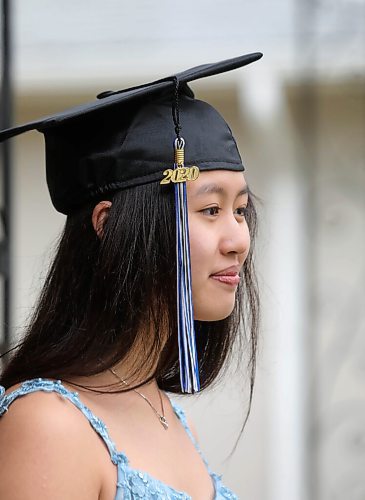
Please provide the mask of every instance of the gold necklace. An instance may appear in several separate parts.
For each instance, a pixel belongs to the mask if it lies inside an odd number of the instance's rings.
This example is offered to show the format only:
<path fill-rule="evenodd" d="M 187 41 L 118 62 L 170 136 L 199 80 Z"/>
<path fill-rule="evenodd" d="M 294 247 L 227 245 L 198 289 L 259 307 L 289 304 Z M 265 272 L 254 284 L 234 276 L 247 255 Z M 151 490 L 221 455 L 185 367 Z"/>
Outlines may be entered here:
<path fill-rule="evenodd" d="M 156 414 L 161 424 L 165 430 L 168 430 L 169 425 L 165 417 L 163 402 L 159 388 L 158 391 L 162 409 L 162 415 L 160 414 L 145 395 L 135 389 L 131 389 L 138 394 L 146 401 Z M 117 377 L 119 381 L 120 381 L 126 385 L 129 386 L 129 384 L 124 380 L 111 368 L 109 368 L 109 371 Z"/>

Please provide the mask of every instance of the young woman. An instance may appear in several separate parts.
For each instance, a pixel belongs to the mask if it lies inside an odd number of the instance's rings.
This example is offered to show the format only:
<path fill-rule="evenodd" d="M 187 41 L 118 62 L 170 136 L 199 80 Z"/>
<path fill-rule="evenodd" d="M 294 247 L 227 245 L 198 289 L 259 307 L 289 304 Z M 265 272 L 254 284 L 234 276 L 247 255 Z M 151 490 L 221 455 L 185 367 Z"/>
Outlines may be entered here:
<path fill-rule="evenodd" d="M 180 394 L 205 389 L 217 381 L 235 345 L 248 351 L 251 371 L 251 399 L 254 380 L 258 314 L 258 300 L 253 269 L 252 252 L 257 217 L 243 172 L 241 160 L 229 127 L 214 108 L 195 99 L 186 82 L 241 66 L 260 58 L 258 53 L 215 64 L 199 67 L 149 85 L 101 96 L 99 102 L 0 134 L 0 140 L 35 127 L 42 131 L 46 137 L 47 179 L 54 206 L 67 215 L 66 225 L 29 329 L 0 376 L 0 498 L 4 500 L 51 500 L 176 499 L 237 499 L 209 467 L 200 450 L 196 433 L 181 408 L 168 397 L 167 392 Z M 175 158 L 175 170 L 185 177 L 181 183 L 169 168 L 174 121 L 179 146 L 181 130 L 186 142 L 186 162 Z M 192 300 L 193 328 L 188 323 L 190 296 Z M 169 175 L 176 178 L 172 183 L 165 182 Z M 190 227 L 184 226 L 186 210 Z"/>

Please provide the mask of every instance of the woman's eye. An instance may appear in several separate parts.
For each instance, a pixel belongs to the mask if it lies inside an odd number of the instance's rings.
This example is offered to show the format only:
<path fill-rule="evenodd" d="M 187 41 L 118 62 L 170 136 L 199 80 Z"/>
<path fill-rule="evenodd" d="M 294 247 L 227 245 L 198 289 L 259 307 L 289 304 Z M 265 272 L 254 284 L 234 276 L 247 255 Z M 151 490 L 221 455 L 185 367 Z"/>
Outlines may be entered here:
<path fill-rule="evenodd" d="M 247 214 L 247 207 L 240 207 L 236 209 L 235 213 L 240 216 L 245 217 Z"/>
<path fill-rule="evenodd" d="M 217 206 L 213 206 L 202 210 L 201 213 L 203 213 L 205 215 L 212 216 L 216 216 L 219 214 L 220 208 Z"/>

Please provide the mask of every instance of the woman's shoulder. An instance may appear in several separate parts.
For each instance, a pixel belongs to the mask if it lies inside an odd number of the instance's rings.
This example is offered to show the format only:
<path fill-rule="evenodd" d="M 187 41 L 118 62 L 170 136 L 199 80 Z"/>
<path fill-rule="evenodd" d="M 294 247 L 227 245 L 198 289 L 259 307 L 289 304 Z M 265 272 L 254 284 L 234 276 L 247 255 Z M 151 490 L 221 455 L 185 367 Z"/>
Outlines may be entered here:
<path fill-rule="evenodd" d="M 37 498 L 83 498 L 81 491 L 87 489 L 89 495 L 84 498 L 99 498 L 95 493 L 100 490 L 100 480 L 96 460 L 92 460 L 90 450 L 91 443 L 89 429 L 75 408 L 69 404 L 55 391 L 39 391 L 27 392 L 23 390 L 24 382 L 8 388 L 0 397 L 0 498 L 21 498 L 23 487 L 25 492 L 28 487 Z M 64 493 L 58 493 L 54 495 L 56 490 Z M 67 486 L 67 478 L 71 480 Z M 83 486 L 81 479 L 86 482 Z M 75 474 L 77 469 L 77 480 Z"/>
<path fill-rule="evenodd" d="M 22 420 L 27 429 L 33 423 L 38 423 L 38 430 L 45 432 L 49 429 L 60 432 L 73 432 L 73 426 L 69 427 L 68 424 L 73 420 L 76 426 L 79 422 L 77 414 L 71 405 L 66 405 L 64 400 L 56 390 L 56 382 L 51 380 L 43 379 L 32 379 L 14 385 L 5 390 L 0 385 L 0 416 L 3 417 L 0 422 L 12 426 L 16 421 L 18 425 Z"/>
<path fill-rule="evenodd" d="M 48 379 L 32 379 L 14 385 L 5 390 L 0 385 L 0 433 L 3 434 L 5 428 L 7 436 L 13 433 L 34 440 L 38 439 L 44 442 L 52 435 L 52 443 L 57 444 L 57 440 L 64 444 L 77 443 L 77 448 L 81 450 L 83 444 L 88 445 L 91 437 L 99 444 L 99 439 L 94 437 L 94 433 L 90 433 L 90 427 L 85 417 L 80 411 L 83 406 L 78 396 L 77 392 L 73 392 L 68 389 L 59 381 Z"/>
<path fill-rule="evenodd" d="M 76 414 L 73 410 L 71 405 L 65 405 L 64 399 L 59 397 L 58 391 L 51 390 L 51 386 L 54 382 L 50 380 L 44 382 L 48 384 L 48 390 L 44 390 L 44 386 L 32 380 L 18 383 L 1 392 L 1 385 L 0 388 L 0 416 L 4 417 L 0 422 L 5 421 L 10 423 L 23 418 L 28 427 L 32 421 L 42 423 L 42 429 L 46 430 L 50 427 L 56 430 L 58 426 L 60 430 L 67 429 L 66 423 L 71 420 L 77 421 Z M 40 381 L 40 379 L 35 380 Z"/>

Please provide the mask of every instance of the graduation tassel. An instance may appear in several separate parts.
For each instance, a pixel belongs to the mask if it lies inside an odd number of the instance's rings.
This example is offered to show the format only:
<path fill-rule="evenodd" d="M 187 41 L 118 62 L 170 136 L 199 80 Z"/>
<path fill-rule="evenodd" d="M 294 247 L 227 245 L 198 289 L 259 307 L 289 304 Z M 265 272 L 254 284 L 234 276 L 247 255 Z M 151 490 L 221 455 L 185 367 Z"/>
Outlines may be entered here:
<path fill-rule="evenodd" d="M 180 135 L 181 128 L 179 118 L 179 79 L 174 76 L 175 92 L 172 108 L 172 115 L 175 127 L 176 137 L 174 144 L 174 168 L 165 170 L 160 184 L 174 183 L 176 222 L 176 253 L 177 275 L 177 316 L 179 359 L 181 390 L 186 393 L 193 393 L 200 391 L 199 369 L 195 335 L 190 258 L 190 250 L 187 203 L 186 182 L 196 180 L 200 174 L 198 166 L 184 167 L 184 153 L 185 141 Z"/>
<path fill-rule="evenodd" d="M 186 187 L 186 182 L 182 181 L 175 181 L 176 237 L 177 271 L 177 311 L 179 355 L 181 388 L 183 392 L 191 393 L 200 391 L 199 370 L 196 348 L 194 322 L 191 281 L 190 251 Z M 186 173 L 189 169 L 184 169 L 184 148 L 185 142 L 183 138 L 179 137 L 175 139 L 175 154 L 174 175 L 175 179 L 180 178 L 182 172 Z"/>

